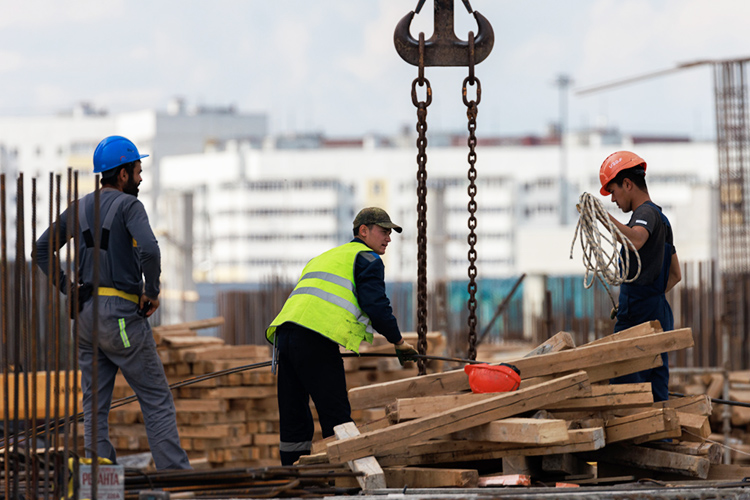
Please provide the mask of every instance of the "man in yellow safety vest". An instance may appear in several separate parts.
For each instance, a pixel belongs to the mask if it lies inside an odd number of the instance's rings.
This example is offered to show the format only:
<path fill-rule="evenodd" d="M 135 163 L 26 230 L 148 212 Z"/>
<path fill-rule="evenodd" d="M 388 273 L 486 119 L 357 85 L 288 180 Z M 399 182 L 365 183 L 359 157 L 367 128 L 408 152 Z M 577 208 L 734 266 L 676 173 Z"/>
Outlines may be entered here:
<path fill-rule="evenodd" d="M 352 420 L 344 369 L 339 346 L 358 353 L 361 341 L 372 343 L 374 330 L 381 334 L 394 345 L 400 361 L 414 360 L 417 351 L 403 339 L 385 291 L 383 255 L 390 240 L 391 231 L 402 232 L 382 208 L 370 207 L 360 211 L 353 223 L 354 240 L 316 256 L 306 265 L 297 284 L 278 315 L 266 330 L 267 339 L 278 347 L 278 400 L 280 415 L 280 456 L 282 465 L 291 465 L 302 456 L 310 453 L 314 427 L 308 399 L 313 399 L 324 438 L 333 435 L 335 426 Z"/>

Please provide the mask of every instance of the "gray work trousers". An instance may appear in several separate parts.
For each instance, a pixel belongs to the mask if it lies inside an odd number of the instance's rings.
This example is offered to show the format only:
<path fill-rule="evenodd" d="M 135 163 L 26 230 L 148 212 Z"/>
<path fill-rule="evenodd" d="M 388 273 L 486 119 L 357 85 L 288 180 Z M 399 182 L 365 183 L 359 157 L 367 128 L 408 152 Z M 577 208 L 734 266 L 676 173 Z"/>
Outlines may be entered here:
<path fill-rule="evenodd" d="M 91 457 L 92 443 L 92 407 L 93 391 L 97 390 L 97 452 L 99 457 L 107 458 L 115 462 L 116 458 L 115 450 L 109 438 L 108 420 L 116 374 L 120 370 L 138 398 L 143 415 L 150 449 L 157 469 L 190 469 L 187 453 L 181 448 L 176 422 L 176 413 L 173 399 L 148 321 L 137 314 L 138 305 L 118 296 L 99 296 L 98 352 L 94 353 L 92 346 L 93 316 L 93 300 L 88 300 L 79 316 L 79 364 L 82 374 L 82 382 L 86 455 Z M 97 388 L 92 387 L 92 371 L 95 354 L 98 361 Z"/>

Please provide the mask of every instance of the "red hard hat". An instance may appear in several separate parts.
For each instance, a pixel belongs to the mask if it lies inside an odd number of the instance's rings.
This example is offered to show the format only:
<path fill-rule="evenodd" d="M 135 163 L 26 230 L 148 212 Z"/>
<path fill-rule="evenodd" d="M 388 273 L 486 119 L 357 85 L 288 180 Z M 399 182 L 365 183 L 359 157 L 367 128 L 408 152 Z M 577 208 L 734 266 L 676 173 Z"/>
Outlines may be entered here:
<path fill-rule="evenodd" d="M 616 177 L 619 172 L 633 167 L 642 166 L 645 173 L 646 167 L 646 161 L 634 153 L 627 151 L 619 151 L 612 154 L 605 159 L 601 166 L 599 175 L 601 184 L 600 193 L 604 196 L 608 196 L 611 194 L 606 188 L 609 183 Z"/>
<path fill-rule="evenodd" d="M 468 376 L 471 389 L 473 393 L 485 393 L 508 392 L 517 390 L 521 382 L 520 371 L 515 366 L 503 363 L 495 365 L 482 363 L 480 364 L 469 364 L 464 366 L 464 371 Z"/>

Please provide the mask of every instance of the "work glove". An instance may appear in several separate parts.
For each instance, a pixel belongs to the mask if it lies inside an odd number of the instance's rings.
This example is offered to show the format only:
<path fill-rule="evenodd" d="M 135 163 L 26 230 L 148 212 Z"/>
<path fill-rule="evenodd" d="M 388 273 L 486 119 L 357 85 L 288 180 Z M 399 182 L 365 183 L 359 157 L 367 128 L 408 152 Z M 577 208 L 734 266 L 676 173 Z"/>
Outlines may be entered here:
<path fill-rule="evenodd" d="M 403 343 L 395 345 L 395 350 L 399 361 L 402 367 L 406 361 L 415 361 L 418 359 L 414 356 L 418 355 L 418 351 L 410 344 L 405 341 Z"/>

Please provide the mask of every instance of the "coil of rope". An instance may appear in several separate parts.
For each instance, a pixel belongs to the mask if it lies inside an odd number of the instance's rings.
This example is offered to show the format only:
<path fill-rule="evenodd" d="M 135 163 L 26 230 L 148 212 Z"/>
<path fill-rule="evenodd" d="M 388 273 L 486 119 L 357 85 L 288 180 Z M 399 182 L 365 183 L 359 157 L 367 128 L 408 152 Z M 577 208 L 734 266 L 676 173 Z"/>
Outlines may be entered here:
<path fill-rule="evenodd" d="M 611 319 L 615 318 L 617 311 L 617 305 L 610 289 L 611 287 L 635 281 L 641 273 L 641 262 L 639 254 L 633 243 L 620 231 L 610 218 L 601 201 L 589 193 L 583 192 L 579 198 L 579 202 L 576 206 L 580 213 L 570 251 L 570 258 L 573 259 L 573 252 L 576 240 L 580 237 L 581 246 L 583 254 L 582 258 L 585 268 L 584 287 L 588 289 L 592 287 L 596 278 L 601 282 L 608 294 L 613 305 Z M 623 261 L 618 246 L 618 241 L 624 247 L 633 251 L 637 261 L 637 271 L 631 279 L 627 278 L 630 273 L 630 252 L 623 252 L 624 257 Z M 598 222 L 606 228 L 604 232 L 600 229 Z"/>

